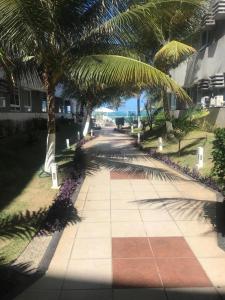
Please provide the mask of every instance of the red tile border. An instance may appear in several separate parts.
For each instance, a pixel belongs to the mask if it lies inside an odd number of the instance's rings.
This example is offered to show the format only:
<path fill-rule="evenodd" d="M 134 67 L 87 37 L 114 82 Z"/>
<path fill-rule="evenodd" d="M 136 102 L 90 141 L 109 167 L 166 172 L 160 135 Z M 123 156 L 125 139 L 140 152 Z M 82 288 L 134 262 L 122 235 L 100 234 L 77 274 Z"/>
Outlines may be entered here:
<path fill-rule="evenodd" d="M 149 243 L 148 239 L 143 237 L 140 237 L 136 238 L 113 238 L 112 241 L 112 257 L 115 258 L 138 258 L 153 257 L 153 254 L 151 249 Z"/>
<path fill-rule="evenodd" d="M 131 238 L 112 238 L 112 255 L 113 277 L 113 286 L 120 288 L 145 288 L 162 287 L 162 285 L 167 288 L 203 287 L 212 287 L 212 284 L 198 261 L 195 257 L 192 251 L 183 237 L 156 237 L 152 238 L 136 237 Z"/>
<path fill-rule="evenodd" d="M 148 258 L 142 259 L 113 259 L 113 287 L 122 288 L 156 288 L 162 287 L 161 281 L 158 274 L 156 264 L 154 259 Z"/>
<path fill-rule="evenodd" d="M 193 259 L 194 255 L 191 249 L 183 237 L 151 237 L 149 239 L 152 249 L 154 256 L 159 257 L 189 257 Z"/>

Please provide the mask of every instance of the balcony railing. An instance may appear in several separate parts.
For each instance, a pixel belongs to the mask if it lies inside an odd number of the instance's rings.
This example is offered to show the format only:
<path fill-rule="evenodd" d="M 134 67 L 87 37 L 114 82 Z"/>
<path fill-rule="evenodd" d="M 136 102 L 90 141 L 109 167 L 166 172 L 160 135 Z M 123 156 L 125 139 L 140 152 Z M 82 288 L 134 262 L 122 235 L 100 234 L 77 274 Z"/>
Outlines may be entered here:
<path fill-rule="evenodd" d="M 212 10 L 214 17 L 216 20 L 220 20 L 225 19 L 225 0 L 218 0 L 218 2 L 217 0 L 213 6 L 212 5 Z"/>
<path fill-rule="evenodd" d="M 202 22 L 202 26 L 203 30 L 210 30 L 214 28 L 215 24 L 215 20 L 213 15 L 209 13 L 205 15 Z"/>

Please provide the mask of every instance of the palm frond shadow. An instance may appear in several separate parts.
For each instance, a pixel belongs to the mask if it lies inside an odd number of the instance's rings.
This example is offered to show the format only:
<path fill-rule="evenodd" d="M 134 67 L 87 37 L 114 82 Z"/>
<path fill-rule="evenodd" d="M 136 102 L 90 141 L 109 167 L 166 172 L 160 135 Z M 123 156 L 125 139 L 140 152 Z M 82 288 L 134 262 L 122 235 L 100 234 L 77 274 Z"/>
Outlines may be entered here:
<path fill-rule="evenodd" d="M 82 158 L 79 159 L 81 168 L 82 167 L 86 174 L 90 175 L 99 170 L 103 167 L 108 169 L 111 171 L 115 171 L 132 175 L 141 175 L 145 178 L 158 179 L 156 180 L 168 181 L 183 180 L 181 177 L 165 169 L 146 166 L 141 164 L 137 164 L 137 160 L 140 158 L 147 160 L 150 160 L 150 158 L 143 154 L 132 151 L 122 152 L 124 151 L 113 151 L 115 152 L 110 151 L 98 152 L 94 153 L 90 151 L 88 152 L 82 152 L 81 154 Z"/>
<path fill-rule="evenodd" d="M 76 209 L 71 205 L 69 206 L 65 205 L 61 205 L 53 209 L 52 210 L 53 205 L 47 208 L 42 208 L 37 211 L 30 211 L 28 210 L 24 213 L 21 212 L 3 217 L 0 220 L 0 240 L 8 239 L 17 236 L 21 238 L 28 239 L 32 238 L 37 232 L 43 235 L 53 233 L 61 230 L 70 224 L 75 224 L 81 220 Z"/>
<path fill-rule="evenodd" d="M 217 232 L 218 236 L 218 246 L 225 251 L 225 202 L 214 202 L 206 200 L 202 200 L 189 198 L 159 198 L 155 199 L 150 199 L 136 200 L 135 202 L 142 206 L 142 205 L 146 207 L 146 205 L 153 208 L 157 205 L 165 207 L 168 211 L 172 213 L 172 216 L 179 220 L 196 220 L 209 221 L 212 225 L 213 229 Z"/>
<path fill-rule="evenodd" d="M 20 292 L 26 287 L 34 282 L 39 278 L 41 277 L 41 274 L 36 273 L 31 267 L 31 263 L 27 263 L 13 264 L 6 263 L 3 261 L 5 260 L 0 258 L 0 267 L 1 289 L 1 296 L 5 299 L 12 299 L 12 297 L 17 295 Z M 9 297 L 7 297 L 8 294 Z M 4 298 L 5 295 L 6 297 Z"/>

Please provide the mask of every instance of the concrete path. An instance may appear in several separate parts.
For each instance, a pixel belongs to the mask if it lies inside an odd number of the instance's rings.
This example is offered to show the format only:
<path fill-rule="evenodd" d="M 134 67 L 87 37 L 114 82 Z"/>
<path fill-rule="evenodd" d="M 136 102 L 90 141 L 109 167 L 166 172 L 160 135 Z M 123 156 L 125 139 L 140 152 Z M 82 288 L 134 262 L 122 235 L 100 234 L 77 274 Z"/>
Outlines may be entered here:
<path fill-rule="evenodd" d="M 17 300 L 35 299 L 84 300 L 147 300 L 220 299 L 225 299 L 225 249 L 222 235 L 223 231 L 218 220 L 222 207 L 220 195 L 177 173 L 159 162 L 149 158 L 132 146 L 132 140 L 127 136 L 113 132 L 112 129 L 104 129 L 98 138 L 87 144 L 86 150 L 89 155 L 87 167 L 89 172 L 83 184 L 75 205 L 82 220 L 79 224 L 67 227 L 64 232 L 46 275 L 17 298 Z"/>

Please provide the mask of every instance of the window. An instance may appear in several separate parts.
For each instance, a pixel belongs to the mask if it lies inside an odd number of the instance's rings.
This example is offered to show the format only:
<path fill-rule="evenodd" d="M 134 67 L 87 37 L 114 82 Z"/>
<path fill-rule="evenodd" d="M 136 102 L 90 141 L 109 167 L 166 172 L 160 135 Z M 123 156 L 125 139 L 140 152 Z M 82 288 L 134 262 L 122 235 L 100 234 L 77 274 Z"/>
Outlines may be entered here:
<path fill-rule="evenodd" d="M 47 101 L 46 96 L 43 92 L 41 95 L 41 100 L 40 98 L 41 102 L 41 111 L 43 112 L 47 112 Z"/>
<path fill-rule="evenodd" d="M 42 100 L 42 112 L 47 112 L 47 101 L 46 100 Z"/>
<path fill-rule="evenodd" d="M 0 109 L 2 109 L 6 108 L 7 104 L 7 99 L 9 94 L 8 87 L 8 83 L 5 81 L 0 79 Z"/>
<path fill-rule="evenodd" d="M 10 109 L 14 111 L 20 111 L 20 101 L 18 88 L 15 88 L 12 95 L 10 97 Z"/>
<path fill-rule="evenodd" d="M 32 108 L 31 93 L 31 91 L 29 90 L 21 89 L 20 92 L 20 98 L 23 102 L 24 106 L 24 110 L 27 112 L 31 112 Z"/>

